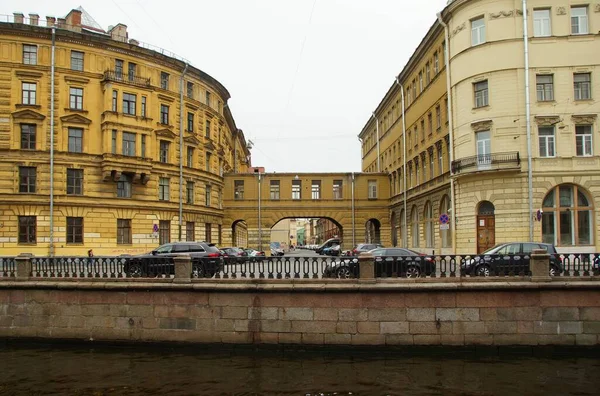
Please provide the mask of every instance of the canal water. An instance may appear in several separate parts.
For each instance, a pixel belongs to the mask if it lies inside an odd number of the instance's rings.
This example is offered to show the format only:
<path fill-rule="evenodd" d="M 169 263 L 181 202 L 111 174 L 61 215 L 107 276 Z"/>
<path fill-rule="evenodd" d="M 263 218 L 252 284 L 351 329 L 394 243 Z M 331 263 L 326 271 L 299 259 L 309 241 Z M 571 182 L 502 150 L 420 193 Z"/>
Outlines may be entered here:
<path fill-rule="evenodd" d="M 582 350 L 489 349 L 485 350 L 465 349 L 355 349 L 271 349 L 212 347 L 125 346 L 104 346 L 0 342 L 0 395 L 280 395 L 569 395 L 600 395 L 600 357 L 596 351 Z"/>

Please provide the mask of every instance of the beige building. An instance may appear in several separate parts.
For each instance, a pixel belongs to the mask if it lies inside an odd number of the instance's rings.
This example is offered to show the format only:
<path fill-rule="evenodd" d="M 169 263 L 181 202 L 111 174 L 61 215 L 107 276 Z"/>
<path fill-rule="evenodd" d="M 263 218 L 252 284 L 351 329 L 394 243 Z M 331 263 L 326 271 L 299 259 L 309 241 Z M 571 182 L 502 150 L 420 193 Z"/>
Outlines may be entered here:
<path fill-rule="evenodd" d="M 444 251 L 445 246 L 458 253 L 481 251 L 499 242 L 532 240 L 554 243 L 560 251 L 597 251 L 600 247 L 598 197 L 600 181 L 600 141 L 598 137 L 600 62 L 600 2 L 528 1 L 527 37 L 524 41 L 522 0 L 457 0 L 449 3 L 400 74 L 359 136 L 363 141 L 363 169 L 367 171 L 381 170 L 389 172 L 394 196 L 391 204 L 392 228 L 401 230 L 396 244 L 426 251 L 433 246 Z M 450 111 L 442 124 L 442 137 L 448 122 L 446 153 L 433 158 L 433 173 L 422 168 L 423 160 L 430 162 L 429 152 L 419 149 L 419 156 L 409 152 L 415 147 L 414 136 L 424 128 L 415 128 L 410 107 L 415 107 L 414 116 L 423 119 L 427 131 L 430 108 L 446 98 L 448 93 Z M 429 71 L 439 45 L 437 39 L 448 53 L 447 64 L 439 85 L 441 94 L 433 94 L 437 83 L 427 84 Z M 429 175 L 443 176 L 436 164 L 443 155 L 452 160 L 450 176 L 436 183 Z M 398 110 L 400 85 L 405 89 L 405 126 Z M 408 163 L 405 192 L 402 176 Z M 415 180 L 418 160 L 421 168 L 420 176 Z M 405 228 L 404 206 L 409 214 Z M 525 43 L 528 48 L 526 73 Z M 415 97 L 423 106 L 414 106 Z M 425 135 L 425 148 L 431 144 Z M 401 203 L 406 193 L 407 204 Z"/>

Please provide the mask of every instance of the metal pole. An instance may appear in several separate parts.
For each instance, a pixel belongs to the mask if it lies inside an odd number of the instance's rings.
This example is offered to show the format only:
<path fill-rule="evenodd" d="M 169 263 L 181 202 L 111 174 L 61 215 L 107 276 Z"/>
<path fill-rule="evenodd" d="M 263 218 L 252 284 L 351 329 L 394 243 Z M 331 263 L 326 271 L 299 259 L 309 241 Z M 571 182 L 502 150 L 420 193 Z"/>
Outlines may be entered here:
<path fill-rule="evenodd" d="M 403 248 L 408 246 L 406 238 L 407 236 L 407 205 L 406 172 L 406 133 L 405 110 L 405 98 L 403 86 L 400 83 L 399 76 L 396 77 L 396 82 L 399 87 L 401 91 L 402 113 L 403 142 L 403 199 L 404 207 L 403 220 L 404 224 L 402 228 L 402 236 Z"/>
<path fill-rule="evenodd" d="M 374 111 L 373 113 L 373 117 L 375 118 L 376 123 L 376 127 L 377 147 L 377 171 L 380 172 L 381 172 L 380 156 L 380 146 L 379 127 L 379 121 Z"/>
<path fill-rule="evenodd" d="M 183 71 L 180 78 L 180 111 L 179 116 L 180 120 L 179 143 L 179 218 L 178 237 L 179 241 L 182 241 L 183 213 L 183 150 L 184 121 L 183 117 L 184 111 L 184 77 L 186 73 L 188 68 L 187 62 Z"/>
<path fill-rule="evenodd" d="M 352 248 L 357 245 L 356 244 L 356 237 L 355 226 L 355 175 L 353 171 L 351 175 L 352 185 L 351 192 L 352 220 Z"/>
<path fill-rule="evenodd" d="M 258 223 L 259 245 L 259 250 L 262 251 L 262 232 L 261 205 L 261 175 L 262 174 L 258 173 Z"/>
<path fill-rule="evenodd" d="M 528 39 L 528 24 L 527 1 L 523 0 L 522 2 L 523 12 L 523 31 L 525 71 L 525 91 L 526 113 L 527 154 L 528 158 L 528 191 L 529 211 L 528 215 L 529 223 L 529 240 L 533 241 L 534 230 L 533 229 L 533 192 L 532 179 L 533 175 L 532 166 L 531 128 L 530 97 L 529 87 L 530 83 L 529 72 L 529 62 Z"/>
<path fill-rule="evenodd" d="M 50 217 L 49 254 L 52 258 L 54 255 L 54 188 L 54 118 L 55 96 L 55 34 L 56 30 L 53 25 L 52 30 L 51 66 L 50 111 L 50 203 Z"/>

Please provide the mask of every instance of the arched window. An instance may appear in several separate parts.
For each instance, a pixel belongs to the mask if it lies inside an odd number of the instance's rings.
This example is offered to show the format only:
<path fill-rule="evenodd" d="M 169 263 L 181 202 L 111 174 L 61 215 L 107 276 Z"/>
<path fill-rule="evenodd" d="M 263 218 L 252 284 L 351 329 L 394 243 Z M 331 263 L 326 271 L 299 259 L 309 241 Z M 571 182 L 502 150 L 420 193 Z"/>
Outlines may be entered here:
<path fill-rule="evenodd" d="M 451 225 L 449 225 L 449 229 L 440 229 L 440 233 L 442 244 L 442 248 L 451 248 Z M 440 215 L 444 214 L 448 215 L 451 220 L 450 211 L 451 207 L 450 204 L 450 200 L 448 196 L 444 195 L 441 201 L 440 208 Z"/>
<path fill-rule="evenodd" d="M 434 248 L 434 228 L 433 209 L 430 201 L 427 201 L 424 211 L 425 227 L 425 232 L 426 248 Z"/>
<path fill-rule="evenodd" d="M 405 219 L 405 213 L 403 209 L 400 213 L 400 233 L 401 237 L 400 244 L 401 247 L 407 247 L 407 225 Z"/>
<path fill-rule="evenodd" d="M 411 212 L 411 222 L 410 226 L 411 226 L 412 247 L 414 248 L 418 248 L 419 246 L 419 228 L 418 211 L 416 206 L 413 206 L 413 208 Z"/>
<path fill-rule="evenodd" d="M 395 211 L 393 211 L 391 217 L 391 233 L 392 245 L 393 247 L 397 247 L 398 243 L 397 230 L 397 216 Z"/>
<path fill-rule="evenodd" d="M 543 202 L 542 227 L 542 238 L 544 243 L 552 243 L 559 246 L 592 245 L 593 237 L 593 202 L 585 191 L 580 187 L 576 185 L 560 185 L 551 190 L 546 196 Z"/>

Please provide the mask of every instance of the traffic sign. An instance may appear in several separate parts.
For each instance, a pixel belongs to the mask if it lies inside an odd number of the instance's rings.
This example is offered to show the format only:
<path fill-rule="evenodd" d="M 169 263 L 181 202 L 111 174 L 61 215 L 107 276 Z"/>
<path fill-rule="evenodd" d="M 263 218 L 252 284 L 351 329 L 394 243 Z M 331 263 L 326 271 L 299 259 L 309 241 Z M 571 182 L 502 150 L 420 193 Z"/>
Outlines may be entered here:
<path fill-rule="evenodd" d="M 448 224 L 449 222 L 449 216 L 445 213 L 444 213 L 440 215 L 439 220 L 441 224 Z"/>
<path fill-rule="evenodd" d="M 159 227 L 158 224 L 154 224 L 153 227 L 153 232 L 156 233 L 159 231 Z"/>

